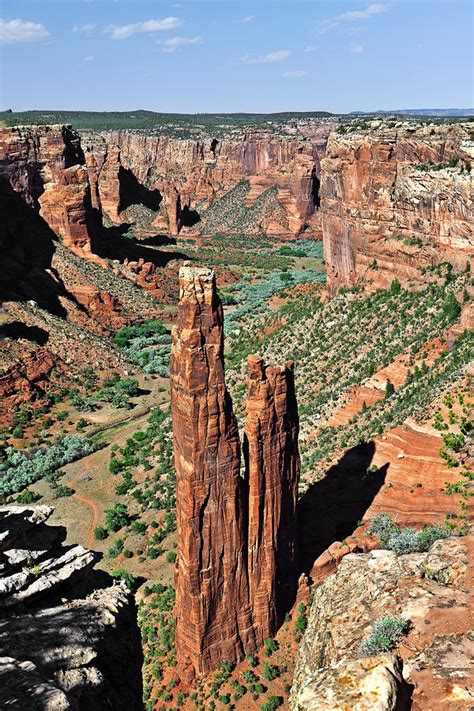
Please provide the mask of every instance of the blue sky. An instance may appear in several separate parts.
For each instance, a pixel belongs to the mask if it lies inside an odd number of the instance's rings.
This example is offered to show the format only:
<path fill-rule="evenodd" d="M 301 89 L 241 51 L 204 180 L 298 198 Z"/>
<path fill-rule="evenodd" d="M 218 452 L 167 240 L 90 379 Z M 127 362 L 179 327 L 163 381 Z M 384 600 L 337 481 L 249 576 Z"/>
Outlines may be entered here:
<path fill-rule="evenodd" d="M 1 108 L 25 109 L 128 110 L 142 108 L 173 113 L 302 110 L 346 111 L 424 107 L 472 107 L 472 3 L 468 0 L 394 0 L 390 2 L 303 0 L 239 0 L 164 2 L 156 0 L 3 0 L 0 27 L 1 79 L 0 100 Z"/>

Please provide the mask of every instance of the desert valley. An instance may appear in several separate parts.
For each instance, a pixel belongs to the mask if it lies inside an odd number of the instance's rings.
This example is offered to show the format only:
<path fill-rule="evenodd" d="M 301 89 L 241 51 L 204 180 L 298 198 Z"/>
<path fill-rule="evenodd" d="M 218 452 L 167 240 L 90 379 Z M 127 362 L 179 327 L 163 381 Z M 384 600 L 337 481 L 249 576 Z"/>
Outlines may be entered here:
<path fill-rule="evenodd" d="M 465 119 L 396 116 L 303 115 L 162 117 L 140 112 L 132 115 L 3 113 L 0 131 L 1 189 L 0 355 L 1 637 L 3 645 L 1 707 L 16 709 L 293 709 L 470 709 L 473 704 L 470 618 L 472 481 L 471 450 L 473 283 L 472 192 L 473 124 Z"/>

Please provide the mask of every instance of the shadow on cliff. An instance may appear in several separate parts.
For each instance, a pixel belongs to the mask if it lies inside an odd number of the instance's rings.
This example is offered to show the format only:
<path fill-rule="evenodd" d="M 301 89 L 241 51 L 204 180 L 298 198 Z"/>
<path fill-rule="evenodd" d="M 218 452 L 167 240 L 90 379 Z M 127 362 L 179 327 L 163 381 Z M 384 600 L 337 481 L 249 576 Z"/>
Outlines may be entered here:
<path fill-rule="evenodd" d="M 160 235 L 153 236 L 143 240 L 125 236 L 132 225 L 127 222 L 109 227 L 103 226 L 101 214 L 95 210 L 96 223 L 91 242 L 93 253 L 102 258 L 123 261 L 135 262 L 141 259 L 145 262 L 150 262 L 156 267 L 165 267 L 169 261 L 190 259 L 185 253 L 177 251 L 160 251 L 153 248 L 155 245 L 176 244 L 176 240 L 172 241 Z"/>
<path fill-rule="evenodd" d="M 75 301 L 67 291 L 51 264 L 58 241 L 57 237 L 44 220 L 10 185 L 5 179 L 0 178 L 0 212 L 2 216 L 2 232 L 0 238 L 0 248 L 2 255 L 2 266 L 0 272 L 0 301 L 33 300 L 41 307 L 58 316 L 65 318 L 67 314 L 60 301 L 61 296 Z"/>
<path fill-rule="evenodd" d="M 138 181 L 138 180 L 132 171 L 121 166 L 119 170 L 119 212 L 132 205 L 140 204 L 154 211 L 158 211 L 160 207 L 163 198 L 159 190 L 155 189 L 151 190 Z"/>
<path fill-rule="evenodd" d="M 299 572 L 309 573 L 316 558 L 334 542 L 343 540 L 353 533 L 385 481 L 388 463 L 374 471 L 368 471 L 375 452 L 375 443 L 371 441 L 359 445 L 345 452 L 340 461 L 329 469 L 325 477 L 311 486 L 298 503 L 298 533 L 300 561 Z"/>

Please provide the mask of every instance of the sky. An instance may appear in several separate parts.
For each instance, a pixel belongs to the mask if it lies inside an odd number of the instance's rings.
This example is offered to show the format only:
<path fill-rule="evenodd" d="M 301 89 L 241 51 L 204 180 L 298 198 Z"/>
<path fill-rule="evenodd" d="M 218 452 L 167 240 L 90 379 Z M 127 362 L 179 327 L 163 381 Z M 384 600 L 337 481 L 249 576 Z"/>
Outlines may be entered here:
<path fill-rule="evenodd" d="M 161 0 L 0 0 L 0 108 L 17 110 L 46 109 L 125 111 L 136 109 L 183 113 L 218 112 L 330 111 L 334 112 L 367 111 L 380 109 L 473 107 L 473 3 L 469 0 L 393 0 L 389 2 L 322 0 L 189 0 L 185 2 L 165 2 Z"/>

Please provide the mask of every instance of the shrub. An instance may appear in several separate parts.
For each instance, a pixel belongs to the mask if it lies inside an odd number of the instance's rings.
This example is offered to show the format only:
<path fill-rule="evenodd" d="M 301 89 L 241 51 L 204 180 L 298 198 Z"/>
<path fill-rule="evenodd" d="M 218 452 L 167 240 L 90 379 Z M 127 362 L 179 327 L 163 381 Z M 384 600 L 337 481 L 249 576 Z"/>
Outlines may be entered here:
<path fill-rule="evenodd" d="M 135 576 L 131 573 L 123 568 L 119 568 L 112 572 L 112 577 L 122 580 L 125 582 L 127 588 L 132 591 L 136 585 L 137 581 Z"/>
<path fill-rule="evenodd" d="M 279 646 L 278 642 L 275 640 L 270 638 L 264 641 L 264 651 L 266 656 L 270 657 L 273 653 L 273 652 L 278 650 Z"/>
<path fill-rule="evenodd" d="M 371 636 L 360 645 L 359 650 L 359 656 L 373 656 L 380 653 L 392 650 L 398 643 L 401 637 L 409 631 L 409 622 L 401 616 L 394 616 L 382 618 L 375 623 Z"/>
<path fill-rule="evenodd" d="M 27 489 L 18 495 L 16 499 L 16 503 L 24 504 L 28 504 L 37 502 L 38 500 L 42 498 L 42 495 L 29 489 Z"/>
<path fill-rule="evenodd" d="M 260 706 L 261 711 L 274 711 L 283 704 L 283 698 L 279 696 L 274 695 L 270 695 L 265 703 Z"/>
<path fill-rule="evenodd" d="M 169 551 L 166 557 L 167 562 L 170 563 L 175 563 L 177 555 L 176 554 L 174 551 Z"/>
<path fill-rule="evenodd" d="M 262 666 L 262 671 L 264 679 L 268 681 L 271 681 L 277 678 L 280 674 L 280 670 L 278 666 L 273 664 L 266 663 L 264 662 Z"/>
<path fill-rule="evenodd" d="M 72 496 L 74 493 L 74 489 L 68 486 L 60 484 L 59 484 L 54 487 L 53 491 L 54 495 L 54 498 L 60 498 Z"/>
<path fill-rule="evenodd" d="M 453 536 L 453 529 L 447 525 L 437 524 L 430 526 L 426 526 L 419 531 L 407 528 L 403 528 L 394 523 L 390 516 L 386 514 L 379 514 L 372 518 L 368 531 L 372 535 L 377 536 L 380 540 L 382 547 L 400 554 L 428 551 L 435 541 Z"/>
<path fill-rule="evenodd" d="M 107 538 L 108 534 L 108 532 L 106 528 L 101 526 L 97 526 L 94 530 L 94 536 L 96 540 L 103 540 Z"/>
<path fill-rule="evenodd" d="M 105 509 L 106 521 L 106 525 L 108 529 L 115 532 L 119 530 L 130 522 L 130 515 L 129 517 L 127 506 L 119 503 L 115 505 L 113 509 Z"/>

